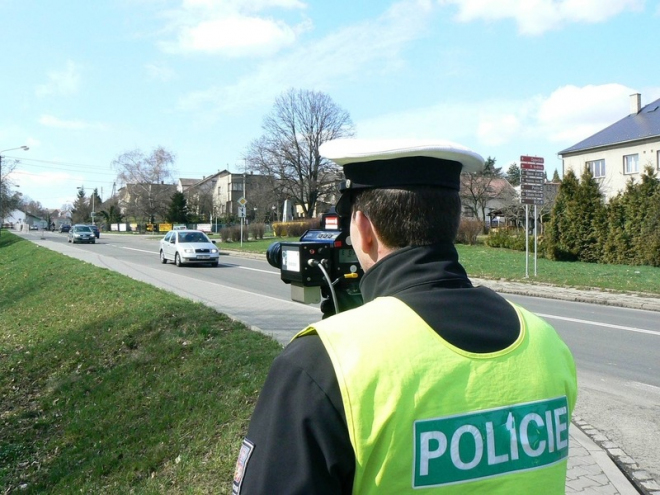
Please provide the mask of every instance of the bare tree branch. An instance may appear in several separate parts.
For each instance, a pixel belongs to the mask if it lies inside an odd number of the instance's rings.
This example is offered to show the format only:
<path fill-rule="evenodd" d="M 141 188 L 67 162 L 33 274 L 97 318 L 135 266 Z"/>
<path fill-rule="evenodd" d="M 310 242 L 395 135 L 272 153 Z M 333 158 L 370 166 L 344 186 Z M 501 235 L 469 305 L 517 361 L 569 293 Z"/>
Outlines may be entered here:
<path fill-rule="evenodd" d="M 291 89 L 277 98 L 272 112 L 264 120 L 262 127 L 264 134 L 250 144 L 246 156 L 249 168 L 262 174 L 272 176 L 279 182 L 279 192 L 284 196 L 290 196 L 301 206 L 306 216 L 311 217 L 318 201 L 323 199 L 334 187 L 341 172 L 337 166 L 320 156 L 318 150 L 323 142 L 342 137 L 348 137 L 354 134 L 353 124 L 348 113 L 335 104 L 327 94 L 312 91 Z"/>

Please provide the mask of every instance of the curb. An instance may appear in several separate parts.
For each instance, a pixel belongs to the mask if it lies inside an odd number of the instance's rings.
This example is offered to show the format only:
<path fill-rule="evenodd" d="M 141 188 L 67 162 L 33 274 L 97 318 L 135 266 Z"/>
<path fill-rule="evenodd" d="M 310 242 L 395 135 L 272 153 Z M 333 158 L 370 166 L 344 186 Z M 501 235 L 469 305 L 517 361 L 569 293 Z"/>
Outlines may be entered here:
<path fill-rule="evenodd" d="M 606 453 L 613 466 L 612 468 L 601 465 L 602 469 L 610 471 L 606 474 L 613 475 L 611 470 L 615 467 L 633 486 L 639 494 L 646 495 L 660 495 L 660 486 L 649 473 L 641 469 L 637 463 L 631 458 L 620 448 L 592 426 L 575 415 L 572 420 L 573 425 L 602 451 Z M 611 481 L 621 493 L 627 493 L 620 485 L 624 487 L 626 483 L 612 475 Z"/>

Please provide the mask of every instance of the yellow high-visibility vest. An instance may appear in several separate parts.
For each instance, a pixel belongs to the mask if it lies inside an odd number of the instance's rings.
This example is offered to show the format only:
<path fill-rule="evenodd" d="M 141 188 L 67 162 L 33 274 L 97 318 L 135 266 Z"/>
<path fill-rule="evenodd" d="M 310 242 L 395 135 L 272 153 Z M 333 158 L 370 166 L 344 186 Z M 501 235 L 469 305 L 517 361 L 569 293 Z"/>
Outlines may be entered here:
<path fill-rule="evenodd" d="M 470 353 L 451 345 L 404 303 L 394 297 L 382 297 L 351 311 L 344 312 L 310 326 L 298 335 L 318 333 L 329 355 L 339 383 L 351 441 L 357 459 L 353 493 L 359 494 L 454 493 L 564 493 L 568 448 L 568 430 L 577 392 L 575 364 L 569 350 L 549 324 L 514 304 L 521 323 L 520 336 L 510 347 L 494 353 Z"/>

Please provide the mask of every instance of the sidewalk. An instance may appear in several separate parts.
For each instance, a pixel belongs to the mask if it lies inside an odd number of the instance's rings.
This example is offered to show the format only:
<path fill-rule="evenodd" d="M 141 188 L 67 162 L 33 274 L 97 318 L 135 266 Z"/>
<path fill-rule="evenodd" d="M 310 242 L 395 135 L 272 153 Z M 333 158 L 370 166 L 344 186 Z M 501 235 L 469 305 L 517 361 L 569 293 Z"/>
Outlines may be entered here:
<path fill-rule="evenodd" d="M 635 486 L 622 472 L 610 457 L 607 452 L 598 445 L 576 425 L 576 417 L 569 428 L 569 456 L 566 483 L 566 494 L 577 494 L 638 495 L 645 492 L 638 491 Z"/>

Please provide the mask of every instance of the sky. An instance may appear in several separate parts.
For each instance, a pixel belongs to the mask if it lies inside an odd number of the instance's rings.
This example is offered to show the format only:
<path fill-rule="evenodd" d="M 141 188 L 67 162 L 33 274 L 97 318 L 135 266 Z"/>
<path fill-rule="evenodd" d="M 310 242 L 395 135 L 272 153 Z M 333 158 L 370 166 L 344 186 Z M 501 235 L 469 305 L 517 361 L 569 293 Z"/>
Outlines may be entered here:
<path fill-rule="evenodd" d="M 262 124 L 278 96 L 292 88 L 324 92 L 351 116 L 358 138 L 433 138 L 454 141 L 494 160 L 505 171 L 523 155 L 543 156 L 548 177 L 562 166 L 557 153 L 630 114 L 630 94 L 641 93 L 642 106 L 660 98 L 660 45 L 655 38 L 660 22 L 660 0 L 67 0 L 0 0 L 0 150 L 5 160 L 20 159 L 11 177 L 17 191 L 48 208 L 59 208 L 75 199 L 78 187 L 97 191 L 105 201 L 119 185 L 112 162 L 126 151 L 139 150 L 146 154 L 161 146 L 175 155 L 175 178 L 201 178 L 223 170 L 244 172 L 244 155 L 250 143 L 263 135 Z M 6 150 L 25 145 L 30 150 Z"/>

